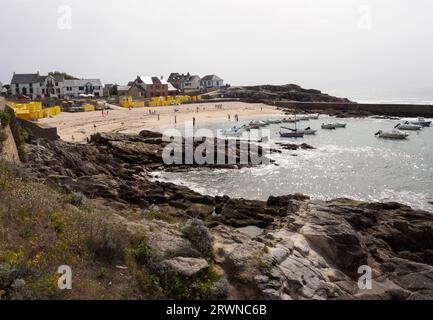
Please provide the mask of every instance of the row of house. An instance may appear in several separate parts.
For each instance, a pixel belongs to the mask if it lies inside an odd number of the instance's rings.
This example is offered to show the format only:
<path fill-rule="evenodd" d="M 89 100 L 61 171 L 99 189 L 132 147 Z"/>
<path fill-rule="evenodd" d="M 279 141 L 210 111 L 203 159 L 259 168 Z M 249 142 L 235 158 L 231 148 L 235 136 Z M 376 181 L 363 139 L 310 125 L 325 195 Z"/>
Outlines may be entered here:
<path fill-rule="evenodd" d="M 161 77 L 141 76 L 137 76 L 135 80 L 130 82 L 125 86 L 117 86 L 117 91 L 119 96 L 130 96 L 136 99 L 139 98 L 148 98 L 160 96 L 174 96 L 180 94 L 196 94 L 219 89 L 225 87 L 224 80 L 215 75 L 208 75 L 202 78 L 197 75 L 173 73 L 166 79 L 162 76 Z"/>
<path fill-rule="evenodd" d="M 101 79 L 77 79 L 75 80 L 67 79 L 62 75 L 41 75 L 37 72 L 32 74 L 20 74 L 14 73 L 10 85 L 10 93 L 14 96 L 25 96 L 32 99 L 39 98 L 77 98 L 83 95 L 92 95 L 96 97 L 110 96 L 111 88 L 114 85 L 108 85 L 104 88 Z M 225 87 L 224 80 L 215 75 L 208 75 L 202 78 L 197 75 L 173 73 L 166 79 L 163 77 L 141 76 L 137 76 L 135 80 L 130 82 L 125 86 L 117 86 L 117 96 L 130 96 L 134 98 L 141 98 L 145 99 L 153 97 L 164 96 L 175 96 L 179 94 L 196 94 L 219 89 Z"/>
<path fill-rule="evenodd" d="M 38 98 L 76 98 L 84 94 L 99 97 L 103 97 L 103 85 L 101 79 L 82 79 L 70 80 L 61 75 L 41 75 L 37 72 L 32 74 L 20 74 L 14 73 L 11 81 L 10 90 L 12 95 L 17 96 L 25 96 L 33 99 Z"/>
<path fill-rule="evenodd" d="M 213 90 L 217 90 L 225 87 L 223 79 L 215 75 L 207 75 L 202 78 L 197 75 L 191 75 L 190 73 L 184 74 L 175 73 L 171 73 L 168 78 L 168 82 L 172 84 L 175 88 L 185 93 L 198 91 L 205 92 Z"/>
<path fill-rule="evenodd" d="M 127 86 L 118 86 L 117 91 L 119 96 L 130 96 L 136 98 L 148 98 L 162 96 L 175 96 L 180 92 L 162 77 L 139 76 L 138 75 L 134 81 L 129 82 Z"/>

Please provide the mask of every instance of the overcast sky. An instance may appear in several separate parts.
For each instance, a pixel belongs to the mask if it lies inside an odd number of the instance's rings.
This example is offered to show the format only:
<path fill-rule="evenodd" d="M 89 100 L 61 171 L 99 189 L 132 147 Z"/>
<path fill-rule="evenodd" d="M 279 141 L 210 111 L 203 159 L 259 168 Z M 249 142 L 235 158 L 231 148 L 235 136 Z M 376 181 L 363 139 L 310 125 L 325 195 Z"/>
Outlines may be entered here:
<path fill-rule="evenodd" d="M 233 85 L 272 84 L 296 83 L 309 88 L 316 88 L 338 95 L 349 95 L 354 92 L 378 92 L 433 88 L 433 1 L 427 0 L 193 0 L 19 0 L 8 1 L 0 0 L 0 13 L 1 47 L 0 54 L 0 82 L 9 83 L 13 72 L 27 73 L 39 71 L 43 73 L 54 70 L 65 71 L 79 77 L 101 78 L 105 83 L 124 83 L 134 79 L 136 75 L 166 75 L 172 72 L 188 72 L 201 75 L 215 73 Z"/>

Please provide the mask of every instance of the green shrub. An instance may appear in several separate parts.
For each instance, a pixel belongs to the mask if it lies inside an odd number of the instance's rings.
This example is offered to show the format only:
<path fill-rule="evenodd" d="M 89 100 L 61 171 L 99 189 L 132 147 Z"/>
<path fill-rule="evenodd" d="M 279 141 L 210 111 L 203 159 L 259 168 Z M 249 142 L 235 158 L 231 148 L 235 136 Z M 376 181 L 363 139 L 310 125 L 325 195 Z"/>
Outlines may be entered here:
<path fill-rule="evenodd" d="M 139 264 L 144 265 L 148 262 L 151 252 L 151 250 L 147 243 L 144 240 L 138 247 L 136 250 L 135 255 L 136 260 Z"/>
<path fill-rule="evenodd" d="M 4 127 L 8 126 L 10 122 L 10 116 L 8 112 L 4 110 L 5 111 L 0 111 L 0 118 L 1 126 Z"/>
<path fill-rule="evenodd" d="M 199 252 L 206 257 L 211 257 L 213 254 L 212 245 L 213 239 L 203 221 L 198 219 L 192 219 L 187 221 L 185 225 L 182 228 L 182 232 L 185 238 L 191 241 L 192 243 Z"/>

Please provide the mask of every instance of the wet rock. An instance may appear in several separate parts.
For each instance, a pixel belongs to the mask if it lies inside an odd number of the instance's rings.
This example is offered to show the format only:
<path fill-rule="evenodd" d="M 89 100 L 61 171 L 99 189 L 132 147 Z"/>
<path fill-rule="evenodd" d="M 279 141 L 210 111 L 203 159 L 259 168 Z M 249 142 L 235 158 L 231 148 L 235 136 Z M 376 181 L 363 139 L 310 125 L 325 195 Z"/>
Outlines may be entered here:
<path fill-rule="evenodd" d="M 317 149 L 312 146 L 308 144 L 304 143 L 300 144 L 280 143 L 276 143 L 283 149 L 286 150 L 291 150 L 293 151 L 302 149 L 303 150 L 308 150 Z"/>

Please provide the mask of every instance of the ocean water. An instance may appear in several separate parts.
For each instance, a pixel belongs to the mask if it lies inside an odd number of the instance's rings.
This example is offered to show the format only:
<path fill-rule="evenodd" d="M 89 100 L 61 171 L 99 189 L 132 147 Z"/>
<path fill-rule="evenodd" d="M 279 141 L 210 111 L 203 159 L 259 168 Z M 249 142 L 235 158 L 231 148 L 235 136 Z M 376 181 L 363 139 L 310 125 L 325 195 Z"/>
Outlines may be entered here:
<path fill-rule="evenodd" d="M 337 119 L 322 115 L 319 120 L 302 121 L 298 124 L 299 128 L 311 127 L 319 132 L 314 136 L 306 136 L 302 139 L 285 139 L 279 137 L 280 125 L 271 125 L 271 146 L 278 148 L 276 142 L 307 143 L 318 149 L 293 151 L 283 150 L 281 154 L 273 154 L 269 157 L 276 161 L 276 165 L 265 165 L 254 168 L 246 168 L 239 170 L 211 170 L 176 173 L 157 172 L 158 179 L 184 185 L 204 194 L 215 195 L 228 195 L 232 197 L 265 200 L 271 195 L 275 196 L 296 193 L 303 193 L 315 199 L 329 200 L 341 197 L 373 202 L 394 201 L 433 212 L 433 205 L 428 203 L 433 200 L 433 127 L 425 129 L 418 133 L 409 131 L 410 137 L 404 141 L 379 139 L 373 135 L 379 130 L 391 131 L 399 121 L 395 120 L 361 119 Z M 347 129 L 327 130 L 320 129 L 321 123 L 336 122 L 347 122 Z M 235 123 L 227 121 L 199 127 L 214 130 L 231 127 Z M 287 127 L 293 124 L 282 124 Z"/>

